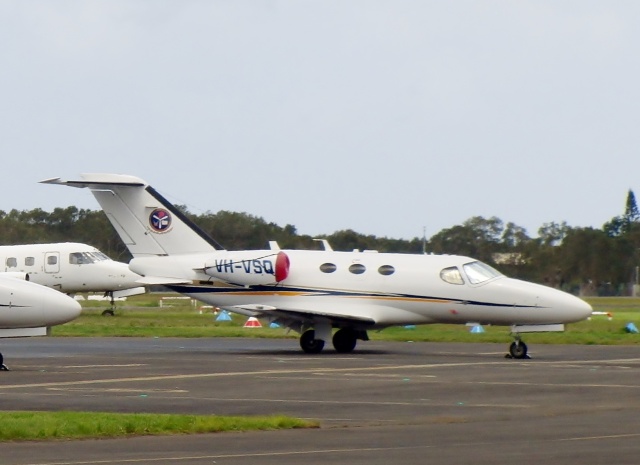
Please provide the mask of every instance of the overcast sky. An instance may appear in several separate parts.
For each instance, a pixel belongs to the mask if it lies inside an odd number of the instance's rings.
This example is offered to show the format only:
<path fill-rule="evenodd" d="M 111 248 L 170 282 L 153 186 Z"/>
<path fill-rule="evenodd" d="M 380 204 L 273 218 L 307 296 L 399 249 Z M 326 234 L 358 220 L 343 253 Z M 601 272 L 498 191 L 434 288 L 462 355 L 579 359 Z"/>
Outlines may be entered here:
<path fill-rule="evenodd" d="M 215 0 L 0 1 L 0 151 L 4 167 L 0 192 L 0 210 L 68 207 L 100 209 L 89 191 L 36 183 L 51 176 L 72 179 L 85 172 L 114 172 L 140 176 L 175 203 L 185 204 L 194 213 L 224 210 L 246 212 L 282 226 L 292 223 L 301 234 L 318 235 L 343 229 L 396 238 L 427 237 L 475 216 L 496 217 L 523 227 L 534 237 L 542 223 L 567 221 L 570 226 L 598 226 L 623 212 L 628 189 L 640 190 L 640 1 L 533 1 Z"/>

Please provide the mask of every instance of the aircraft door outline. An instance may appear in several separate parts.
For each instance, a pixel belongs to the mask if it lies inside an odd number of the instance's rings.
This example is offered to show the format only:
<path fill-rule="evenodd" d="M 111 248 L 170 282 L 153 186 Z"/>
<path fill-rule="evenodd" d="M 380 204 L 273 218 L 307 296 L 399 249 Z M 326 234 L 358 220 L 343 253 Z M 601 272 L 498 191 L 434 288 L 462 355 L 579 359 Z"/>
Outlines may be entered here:
<path fill-rule="evenodd" d="M 45 252 L 44 259 L 44 269 L 45 273 L 59 273 L 60 269 L 60 252 Z"/>

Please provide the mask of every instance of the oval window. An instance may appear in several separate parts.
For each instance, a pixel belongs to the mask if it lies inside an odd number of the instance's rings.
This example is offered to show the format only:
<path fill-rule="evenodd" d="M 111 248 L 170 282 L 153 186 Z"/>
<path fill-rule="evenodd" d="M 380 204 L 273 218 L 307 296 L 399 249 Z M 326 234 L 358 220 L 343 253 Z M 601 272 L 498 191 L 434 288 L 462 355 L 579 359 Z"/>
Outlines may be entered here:
<path fill-rule="evenodd" d="M 366 271 L 366 267 L 364 265 L 360 264 L 353 264 L 349 267 L 349 271 L 354 274 L 361 274 L 365 272 Z"/>
<path fill-rule="evenodd" d="M 331 263 L 322 263 L 324 264 L 320 265 L 320 270 L 324 273 L 331 273 L 335 272 L 337 268 L 335 264 Z"/>
<path fill-rule="evenodd" d="M 383 275 L 387 276 L 392 274 L 395 272 L 395 268 L 393 266 L 389 265 L 383 265 L 378 268 L 378 272 L 382 275 Z"/>

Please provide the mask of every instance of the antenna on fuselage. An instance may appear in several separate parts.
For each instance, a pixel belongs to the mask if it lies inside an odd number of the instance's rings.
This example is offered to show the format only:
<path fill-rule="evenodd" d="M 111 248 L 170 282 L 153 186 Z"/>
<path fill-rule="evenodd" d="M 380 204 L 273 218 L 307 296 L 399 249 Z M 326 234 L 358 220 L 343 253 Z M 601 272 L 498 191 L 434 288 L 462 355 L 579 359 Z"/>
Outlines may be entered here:
<path fill-rule="evenodd" d="M 426 246 L 426 226 L 423 226 L 423 254 L 427 255 Z"/>
<path fill-rule="evenodd" d="M 333 250 L 328 241 L 328 240 L 320 238 L 315 238 L 312 240 L 320 242 L 323 246 L 323 249 L 326 251 L 333 251 Z"/>

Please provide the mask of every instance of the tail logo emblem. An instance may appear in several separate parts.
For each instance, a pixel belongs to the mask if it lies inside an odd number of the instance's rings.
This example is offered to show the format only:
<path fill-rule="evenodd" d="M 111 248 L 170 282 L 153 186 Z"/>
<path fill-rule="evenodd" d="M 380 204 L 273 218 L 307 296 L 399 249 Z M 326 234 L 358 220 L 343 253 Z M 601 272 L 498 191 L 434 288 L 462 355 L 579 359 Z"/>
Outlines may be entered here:
<path fill-rule="evenodd" d="M 170 213 L 166 210 L 161 208 L 157 208 L 150 213 L 149 219 L 149 223 L 153 231 L 158 232 L 166 232 L 170 228 L 172 219 Z"/>

